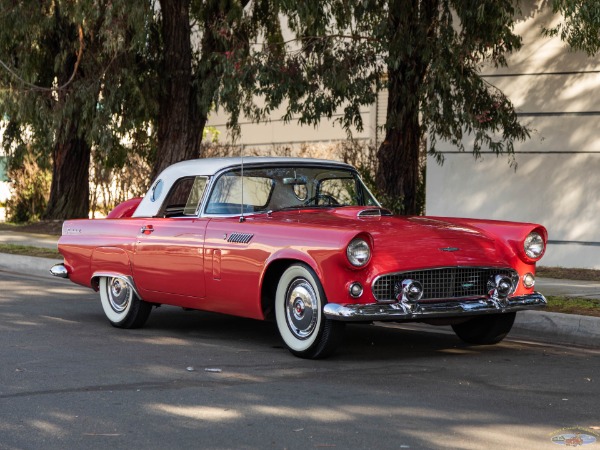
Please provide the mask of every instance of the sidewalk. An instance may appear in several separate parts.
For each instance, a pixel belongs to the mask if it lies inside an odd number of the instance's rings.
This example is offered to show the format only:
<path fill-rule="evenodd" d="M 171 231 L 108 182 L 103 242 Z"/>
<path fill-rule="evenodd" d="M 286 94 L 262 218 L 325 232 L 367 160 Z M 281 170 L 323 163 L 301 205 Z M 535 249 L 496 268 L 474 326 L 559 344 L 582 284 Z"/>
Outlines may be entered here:
<path fill-rule="evenodd" d="M 58 238 L 58 236 L 39 234 L 25 233 L 14 231 L 4 230 L 0 230 L 0 243 L 8 244 L 21 245 L 46 248 L 52 248 L 56 249 Z"/>
<path fill-rule="evenodd" d="M 600 299 L 600 282 L 561 279 L 541 278 L 542 277 L 536 279 L 536 290 L 538 290 L 547 296 L 555 296 L 562 295 L 570 297 L 582 297 L 587 298 Z"/>
<path fill-rule="evenodd" d="M 509 336 L 513 339 L 523 339 L 555 344 L 600 348 L 600 317 L 595 317 L 536 311 L 522 311 L 517 314 L 517 318 Z M 543 278 L 537 278 L 536 283 L 536 290 L 547 296 L 562 295 L 574 297 L 600 298 L 600 282 L 596 282 Z M 0 253 L 0 271 L 16 272 L 45 277 L 51 277 L 49 270 L 52 265 L 63 261 L 57 260 Z M 0 235 L 0 243 L 24 245 L 37 247 L 56 248 L 57 236 L 24 233 L 1 230 Z"/>

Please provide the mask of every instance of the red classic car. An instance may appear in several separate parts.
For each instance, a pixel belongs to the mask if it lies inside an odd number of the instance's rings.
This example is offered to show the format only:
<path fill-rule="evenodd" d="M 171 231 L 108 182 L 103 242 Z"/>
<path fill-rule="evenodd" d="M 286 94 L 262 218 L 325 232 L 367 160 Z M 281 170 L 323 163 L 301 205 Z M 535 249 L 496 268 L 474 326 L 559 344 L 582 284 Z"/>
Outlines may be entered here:
<path fill-rule="evenodd" d="M 536 261 L 543 257 L 547 236 L 546 228 L 535 224 L 452 218 L 394 216 L 380 205 L 361 180 L 356 170 L 345 163 L 313 159 L 256 157 L 194 160 L 175 164 L 162 172 L 143 199 L 132 199 L 116 207 L 105 220 L 66 220 L 58 246 L 65 262 L 50 269 L 53 274 L 98 291 L 105 314 L 112 325 L 122 328 L 142 327 L 154 306 L 166 304 L 263 320 L 274 319 L 285 344 L 293 354 L 309 359 L 330 355 L 340 341 L 345 322 L 412 321 L 451 325 L 458 337 L 471 344 L 494 344 L 503 339 L 512 327 L 516 311 L 546 306 L 545 298 L 534 290 Z"/>

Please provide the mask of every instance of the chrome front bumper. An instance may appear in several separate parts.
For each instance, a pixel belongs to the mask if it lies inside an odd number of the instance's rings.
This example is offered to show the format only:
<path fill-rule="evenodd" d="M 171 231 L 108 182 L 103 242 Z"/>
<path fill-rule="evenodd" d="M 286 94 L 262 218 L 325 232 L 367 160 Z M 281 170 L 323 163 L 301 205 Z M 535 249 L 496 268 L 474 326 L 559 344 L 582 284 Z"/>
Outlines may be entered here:
<path fill-rule="evenodd" d="M 352 304 L 344 305 L 333 303 L 326 304 L 324 308 L 324 315 L 329 319 L 343 321 L 382 321 L 423 320 L 433 318 L 456 317 L 495 313 L 501 313 L 545 307 L 548 302 L 541 293 L 535 292 L 529 295 L 510 297 L 505 300 L 489 299 L 468 299 L 410 304 L 401 302 L 389 304 Z"/>

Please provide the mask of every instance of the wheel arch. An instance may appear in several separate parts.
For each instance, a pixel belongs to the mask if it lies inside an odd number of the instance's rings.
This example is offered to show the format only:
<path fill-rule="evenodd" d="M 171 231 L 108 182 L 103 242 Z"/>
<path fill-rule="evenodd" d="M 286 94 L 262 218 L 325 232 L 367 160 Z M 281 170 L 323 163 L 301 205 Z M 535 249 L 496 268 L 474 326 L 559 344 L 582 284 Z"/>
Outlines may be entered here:
<path fill-rule="evenodd" d="M 134 282 L 130 259 L 128 253 L 123 249 L 115 247 L 98 247 L 94 249 L 91 258 L 91 266 L 94 270 L 90 278 L 90 282 L 91 286 L 95 291 L 99 291 L 99 281 L 101 277 L 112 277 L 121 278 L 131 286 L 139 297 L 139 295 Z"/>
<path fill-rule="evenodd" d="M 293 264 L 303 264 L 314 271 L 322 286 L 323 285 L 321 274 L 315 261 L 311 259 L 305 254 L 297 254 L 293 255 L 289 254 L 278 258 L 271 258 L 268 263 L 262 277 L 261 284 L 261 307 L 265 321 L 274 319 L 274 305 L 276 292 L 279 280 L 285 271 Z"/>
<path fill-rule="evenodd" d="M 97 271 L 92 274 L 91 280 L 91 285 L 94 290 L 97 291 L 99 290 L 100 279 L 104 277 L 109 278 L 117 278 L 123 281 L 129 285 L 137 296 L 142 299 L 136 286 L 132 276 L 126 275 L 116 272 Z"/>

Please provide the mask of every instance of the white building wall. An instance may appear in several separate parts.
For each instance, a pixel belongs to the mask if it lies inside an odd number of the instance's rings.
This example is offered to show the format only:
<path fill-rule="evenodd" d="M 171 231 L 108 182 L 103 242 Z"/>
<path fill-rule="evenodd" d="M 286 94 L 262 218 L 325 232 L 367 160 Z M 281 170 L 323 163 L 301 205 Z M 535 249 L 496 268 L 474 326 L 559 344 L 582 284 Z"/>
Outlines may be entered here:
<path fill-rule="evenodd" d="M 348 136 L 339 123 L 335 121 L 341 115 L 336 115 L 331 119 L 324 119 L 315 127 L 298 125 L 296 117 L 287 123 L 282 120 L 285 110 L 281 109 L 273 112 L 269 121 L 254 123 L 243 118 L 240 119 L 240 135 L 235 144 L 256 148 L 267 149 L 287 146 L 292 147 L 297 147 L 303 144 L 318 144 L 331 143 L 346 140 Z M 358 141 L 371 141 L 375 133 L 375 106 L 363 108 L 361 112 L 363 120 L 363 131 L 353 130 L 352 138 Z M 227 116 L 223 111 L 210 114 L 208 125 L 214 127 L 220 133 L 219 142 L 231 143 L 231 136 L 226 128 Z"/>
<path fill-rule="evenodd" d="M 459 217 L 469 217 L 536 222 L 545 225 L 549 232 L 549 246 L 540 264 L 551 266 L 600 268 L 600 134 L 597 129 L 600 118 L 600 58 L 590 58 L 580 53 L 570 52 L 560 40 L 540 37 L 540 28 L 557 20 L 548 10 L 536 11 L 532 8 L 530 16 L 519 24 L 517 32 L 524 36 L 524 48 L 510 59 L 508 70 L 489 71 L 487 80 L 508 94 L 518 110 L 521 121 L 534 130 L 530 140 L 515 145 L 517 171 L 510 167 L 506 156 L 497 157 L 492 154 L 484 154 L 477 162 L 470 153 L 458 153 L 449 145 L 438 145 L 445 157 L 444 165 L 440 166 L 430 157 L 428 161 L 426 214 Z"/>

